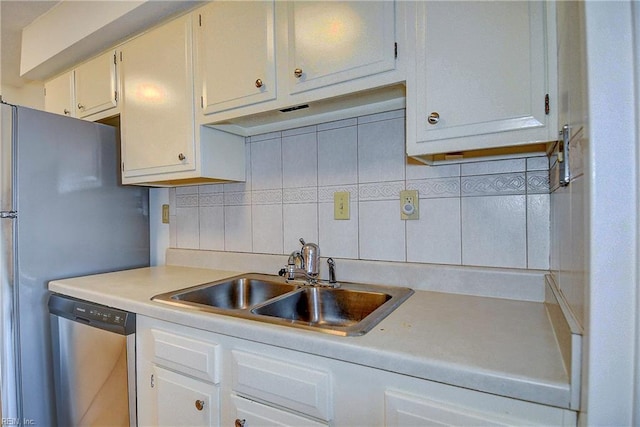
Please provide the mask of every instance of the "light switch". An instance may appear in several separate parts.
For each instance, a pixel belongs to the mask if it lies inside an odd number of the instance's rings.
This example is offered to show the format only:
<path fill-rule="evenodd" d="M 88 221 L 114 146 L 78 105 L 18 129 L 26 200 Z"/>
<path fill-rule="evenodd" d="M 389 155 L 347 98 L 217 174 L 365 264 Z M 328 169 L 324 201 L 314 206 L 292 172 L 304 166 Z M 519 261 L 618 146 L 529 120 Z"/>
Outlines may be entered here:
<path fill-rule="evenodd" d="M 163 204 L 162 207 L 162 223 L 167 224 L 169 223 L 169 205 L 167 204 Z"/>
<path fill-rule="evenodd" d="M 350 205 L 349 207 L 350 199 L 350 192 L 334 192 L 334 220 L 348 220 L 350 217 Z"/>

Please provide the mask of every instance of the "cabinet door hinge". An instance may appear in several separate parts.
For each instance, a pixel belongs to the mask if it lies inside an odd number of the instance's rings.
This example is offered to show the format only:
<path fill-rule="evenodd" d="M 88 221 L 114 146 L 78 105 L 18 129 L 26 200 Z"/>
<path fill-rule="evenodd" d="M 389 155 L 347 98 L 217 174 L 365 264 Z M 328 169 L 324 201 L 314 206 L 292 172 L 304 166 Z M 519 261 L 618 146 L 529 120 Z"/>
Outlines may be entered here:
<path fill-rule="evenodd" d="M 124 61 L 123 60 L 123 54 L 121 50 L 119 53 L 120 58 L 120 62 Z"/>
<path fill-rule="evenodd" d="M 47 87 L 43 88 L 43 91 L 45 98 L 47 94 L 46 92 L 46 88 Z"/>
<path fill-rule="evenodd" d="M 124 162 L 122 162 L 121 165 L 122 172 L 124 172 L 125 168 Z"/>
<path fill-rule="evenodd" d="M 113 55 L 114 61 L 113 59 L 114 65 L 117 65 L 117 53 L 114 53 L 114 57 Z"/>
<path fill-rule="evenodd" d="M 545 97 L 545 114 L 548 115 L 550 114 L 550 101 L 549 94 L 546 94 Z"/>
<path fill-rule="evenodd" d="M 398 54 L 398 46 L 397 42 L 395 43 L 394 44 L 394 58 L 396 58 L 397 60 Z"/>
<path fill-rule="evenodd" d="M 202 27 L 202 16 L 203 15 L 199 14 L 199 27 Z"/>
<path fill-rule="evenodd" d="M 204 109 L 204 100 L 202 95 L 201 98 L 201 108 Z"/>
<path fill-rule="evenodd" d="M 154 374 L 151 374 L 150 379 L 150 387 L 153 388 L 155 387 L 155 381 Z"/>
<path fill-rule="evenodd" d="M 117 102 L 118 102 L 118 92 L 116 91 L 114 91 L 114 101 Z"/>

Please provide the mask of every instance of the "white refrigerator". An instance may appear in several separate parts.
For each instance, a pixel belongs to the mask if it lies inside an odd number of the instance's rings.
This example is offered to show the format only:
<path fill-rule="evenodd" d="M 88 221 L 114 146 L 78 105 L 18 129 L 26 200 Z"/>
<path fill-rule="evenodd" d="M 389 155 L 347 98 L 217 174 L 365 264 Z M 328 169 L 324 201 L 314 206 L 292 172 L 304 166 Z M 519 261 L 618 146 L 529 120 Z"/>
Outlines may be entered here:
<path fill-rule="evenodd" d="M 148 189 L 141 187 L 127 187 L 120 185 L 120 166 L 117 128 L 7 104 L 0 104 L 0 327 L 1 333 L 0 366 L 2 423 L 47 426 L 53 426 L 56 422 L 47 284 L 54 279 L 140 267 L 149 265 L 149 234 Z"/>

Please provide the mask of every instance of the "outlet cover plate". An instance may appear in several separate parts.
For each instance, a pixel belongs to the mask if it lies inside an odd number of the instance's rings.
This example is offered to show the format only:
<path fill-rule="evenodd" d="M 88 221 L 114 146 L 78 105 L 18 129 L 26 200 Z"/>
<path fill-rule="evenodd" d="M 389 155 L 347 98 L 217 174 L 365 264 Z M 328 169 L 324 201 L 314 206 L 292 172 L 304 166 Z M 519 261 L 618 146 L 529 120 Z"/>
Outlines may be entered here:
<path fill-rule="evenodd" d="M 400 202 L 401 220 L 419 220 L 419 205 L 418 190 L 404 190 L 400 192 Z"/>

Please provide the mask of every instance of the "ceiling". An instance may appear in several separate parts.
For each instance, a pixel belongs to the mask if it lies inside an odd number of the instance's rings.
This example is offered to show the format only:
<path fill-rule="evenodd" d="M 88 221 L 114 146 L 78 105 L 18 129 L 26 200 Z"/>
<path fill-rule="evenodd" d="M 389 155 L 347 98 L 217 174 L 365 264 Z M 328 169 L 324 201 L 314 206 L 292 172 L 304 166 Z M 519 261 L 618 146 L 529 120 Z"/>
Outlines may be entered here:
<path fill-rule="evenodd" d="M 37 73 L 29 73 L 34 78 L 48 78 L 85 60 L 109 47 L 113 46 L 171 16 L 181 13 L 203 2 L 202 1 L 180 0 L 138 0 L 141 5 L 118 21 L 107 23 L 90 37 L 66 49 L 64 54 L 39 69 Z M 91 3 L 96 4 L 97 0 L 0 0 L 0 56 L 2 85 L 8 85 L 20 88 L 32 80 L 20 76 L 20 68 L 22 37 L 22 29 L 26 27 L 59 3 L 65 2 L 71 7 L 83 4 L 90 7 Z M 122 0 L 104 0 L 109 2 L 124 1 Z"/>

